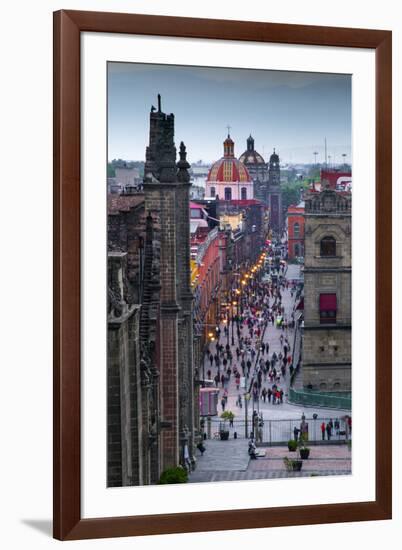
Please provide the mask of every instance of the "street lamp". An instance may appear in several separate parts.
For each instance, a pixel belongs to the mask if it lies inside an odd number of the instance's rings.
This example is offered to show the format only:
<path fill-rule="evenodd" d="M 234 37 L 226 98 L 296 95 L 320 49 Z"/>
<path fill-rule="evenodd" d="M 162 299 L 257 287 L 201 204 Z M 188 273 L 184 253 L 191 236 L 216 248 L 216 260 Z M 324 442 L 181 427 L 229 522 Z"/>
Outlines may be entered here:
<path fill-rule="evenodd" d="M 248 403 L 250 399 L 250 392 L 249 394 L 248 392 L 244 394 L 245 412 L 245 436 L 247 440 L 248 438 Z"/>
<path fill-rule="evenodd" d="M 233 308 L 232 307 L 232 319 L 231 317 L 232 327 L 231 344 L 233 347 L 234 345 L 234 317 L 235 317 L 233 312 Z M 233 307 L 235 306 L 237 306 L 237 302 L 235 301 L 233 301 L 232 304 Z"/>

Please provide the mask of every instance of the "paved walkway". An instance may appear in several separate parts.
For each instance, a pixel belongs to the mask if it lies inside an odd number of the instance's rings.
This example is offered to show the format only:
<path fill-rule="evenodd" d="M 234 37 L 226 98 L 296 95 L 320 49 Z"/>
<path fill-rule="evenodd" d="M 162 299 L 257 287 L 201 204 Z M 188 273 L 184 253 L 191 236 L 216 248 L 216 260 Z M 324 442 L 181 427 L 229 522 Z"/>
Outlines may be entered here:
<path fill-rule="evenodd" d="M 351 454 L 346 445 L 311 446 L 309 460 L 304 460 L 301 472 L 287 472 L 283 462 L 284 457 L 295 459 L 297 454 L 288 452 L 287 447 L 268 447 L 264 449 L 266 456 L 255 460 L 250 460 L 247 451 L 247 443 L 243 440 L 223 441 L 211 440 L 205 442 L 206 450 L 203 456 L 198 456 L 196 470 L 190 474 L 189 483 L 228 481 L 285 478 L 336 475 L 351 475 Z"/>
<path fill-rule="evenodd" d="M 203 456 L 197 457 L 197 472 L 224 471 L 246 471 L 250 460 L 247 450 L 247 444 L 245 441 L 233 440 L 222 441 L 218 440 L 209 440 L 205 442 L 206 450 Z"/>

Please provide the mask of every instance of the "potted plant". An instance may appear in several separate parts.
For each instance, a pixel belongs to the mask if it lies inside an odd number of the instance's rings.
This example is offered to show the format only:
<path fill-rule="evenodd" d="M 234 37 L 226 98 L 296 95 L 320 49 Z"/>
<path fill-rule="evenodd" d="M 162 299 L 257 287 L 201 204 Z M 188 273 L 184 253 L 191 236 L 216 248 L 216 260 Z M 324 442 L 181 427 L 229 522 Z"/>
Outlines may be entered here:
<path fill-rule="evenodd" d="M 188 473 L 186 469 L 181 466 L 176 467 L 168 468 L 162 472 L 158 484 L 168 484 L 187 483 L 188 479 Z"/>
<path fill-rule="evenodd" d="M 295 459 L 289 459 L 288 457 L 284 457 L 283 461 L 285 465 L 286 470 L 289 472 L 301 471 L 303 462 L 301 461 L 303 460 Z"/>
<path fill-rule="evenodd" d="M 299 451 L 300 453 L 300 458 L 303 460 L 305 460 L 309 458 L 310 452 L 310 448 L 307 447 L 303 444 L 302 448 L 301 446 Z"/>
<path fill-rule="evenodd" d="M 288 442 L 288 450 L 291 452 L 295 452 L 297 449 L 297 441 L 293 439 L 290 439 Z"/>
<path fill-rule="evenodd" d="M 306 445 L 306 438 L 303 434 L 300 438 L 298 448 L 299 446 L 299 454 L 301 459 L 304 460 L 308 459 L 310 454 L 310 447 L 309 449 Z"/>
<path fill-rule="evenodd" d="M 225 421 L 224 422 L 228 421 L 231 423 L 233 423 L 233 418 L 234 420 L 235 415 L 232 411 L 228 410 L 226 410 L 221 414 L 221 418 Z"/>
<path fill-rule="evenodd" d="M 228 440 L 229 438 L 230 433 L 228 428 L 226 426 L 226 419 L 224 416 L 224 420 L 223 424 L 221 421 L 219 428 L 219 435 L 221 440 Z"/>
<path fill-rule="evenodd" d="M 223 423 L 220 423 L 220 427 L 219 432 L 221 441 L 222 440 L 228 440 L 230 434 L 229 430 L 226 425 L 227 421 L 229 421 L 229 425 L 233 425 L 233 420 L 235 416 L 235 415 L 232 411 L 226 410 L 221 415 L 222 420 L 223 418 Z"/>

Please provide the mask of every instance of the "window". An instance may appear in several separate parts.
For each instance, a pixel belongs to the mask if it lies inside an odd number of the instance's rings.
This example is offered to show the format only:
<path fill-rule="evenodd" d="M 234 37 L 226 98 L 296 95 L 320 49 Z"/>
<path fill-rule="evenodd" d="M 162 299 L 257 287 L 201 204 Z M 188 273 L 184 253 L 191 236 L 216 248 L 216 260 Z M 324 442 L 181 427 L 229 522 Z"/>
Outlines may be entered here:
<path fill-rule="evenodd" d="M 337 297 L 335 293 L 329 294 L 320 294 L 319 301 L 320 324 L 336 324 L 337 302 Z"/>
<path fill-rule="evenodd" d="M 241 200 L 246 200 L 247 198 L 247 188 L 243 187 L 241 189 Z"/>
<path fill-rule="evenodd" d="M 294 255 L 295 257 L 299 257 L 300 255 L 300 246 L 298 243 L 294 245 Z"/>
<path fill-rule="evenodd" d="M 295 224 L 294 222 L 294 237 L 299 237 L 300 235 L 300 225 L 297 221 Z"/>
<path fill-rule="evenodd" d="M 211 187 L 210 190 L 210 195 L 211 197 L 215 197 L 216 190 L 215 187 Z"/>
<path fill-rule="evenodd" d="M 336 255 L 336 242 L 335 238 L 331 237 L 328 236 L 323 238 L 320 243 L 320 256 L 325 257 L 335 257 Z"/>
<path fill-rule="evenodd" d="M 224 192 L 224 199 L 225 201 L 229 201 L 232 200 L 232 189 L 229 187 L 225 187 Z"/>

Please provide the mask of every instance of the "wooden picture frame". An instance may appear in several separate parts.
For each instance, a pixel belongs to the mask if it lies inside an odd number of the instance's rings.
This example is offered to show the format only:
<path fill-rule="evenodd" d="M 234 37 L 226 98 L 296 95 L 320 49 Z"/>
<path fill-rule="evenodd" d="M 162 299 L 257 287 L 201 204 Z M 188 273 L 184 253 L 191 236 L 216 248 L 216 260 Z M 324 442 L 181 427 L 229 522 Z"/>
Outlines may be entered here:
<path fill-rule="evenodd" d="M 392 502 L 391 403 L 392 387 L 392 321 L 391 266 L 392 234 L 391 203 L 391 79 L 392 33 L 388 31 L 250 22 L 61 10 L 54 14 L 54 299 L 54 537 L 61 540 L 221 530 L 341 522 L 391 519 Z M 382 387 L 382 392 L 376 392 L 376 501 L 285 507 L 89 519 L 81 519 L 80 418 L 80 141 L 80 37 L 81 32 L 124 33 L 131 34 L 327 46 L 374 49 L 376 61 L 376 383 Z"/>

